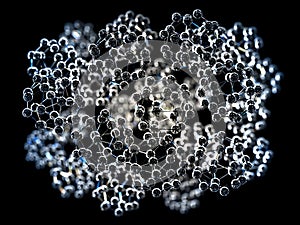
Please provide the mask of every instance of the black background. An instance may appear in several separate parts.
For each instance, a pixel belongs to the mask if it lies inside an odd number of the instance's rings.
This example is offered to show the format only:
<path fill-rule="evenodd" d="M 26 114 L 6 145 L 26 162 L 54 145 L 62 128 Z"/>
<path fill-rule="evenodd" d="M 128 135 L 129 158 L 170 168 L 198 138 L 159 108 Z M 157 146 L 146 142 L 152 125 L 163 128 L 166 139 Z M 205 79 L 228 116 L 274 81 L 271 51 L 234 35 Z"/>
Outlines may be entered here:
<path fill-rule="evenodd" d="M 14 157 L 9 167 L 3 171 L 10 171 L 5 173 L 11 181 L 8 185 L 4 180 L 3 184 L 8 190 L 2 193 L 8 200 L 6 210 L 10 220 L 20 219 L 24 223 L 40 224 L 44 222 L 54 223 L 63 222 L 89 224 L 141 224 L 145 223 L 154 224 L 185 224 L 209 222 L 213 224 L 239 224 L 247 222 L 259 223 L 283 220 L 285 224 L 290 224 L 295 215 L 298 188 L 295 165 L 297 140 L 293 139 L 292 127 L 298 125 L 296 104 L 298 103 L 297 77 L 296 68 L 300 66 L 293 59 L 293 52 L 298 51 L 299 39 L 295 33 L 296 29 L 296 8 L 287 1 L 262 5 L 261 1 L 224 1 L 220 3 L 213 1 L 189 1 L 185 0 L 163 4 L 151 1 L 128 1 L 118 2 L 113 0 L 94 3 L 86 1 L 80 3 L 70 2 L 66 4 L 51 2 L 30 3 L 26 1 L 24 7 L 17 4 L 7 8 L 10 16 L 2 19 L 9 28 L 3 30 L 10 34 L 8 44 L 9 50 L 7 54 L 14 54 L 9 59 L 9 63 L 13 63 L 8 75 L 12 78 L 16 89 L 12 90 L 16 97 L 15 119 L 16 125 L 12 131 L 14 148 L 7 149 Z M 94 23 L 96 31 L 115 19 L 120 14 L 130 9 L 137 13 L 141 13 L 150 18 L 153 29 L 158 31 L 170 23 L 172 13 L 177 11 L 183 14 L 192 12 L 196 8 L 200 8 L 207 19 L 217 21 L 226 28 L 230 28 L 238 20 L 246 26 L 257 26 L 259 35 L 263 38 L 265 45 L 261 53 L 262 57 L 271 57 L 274 62 L 286 76 L 282 84 L 282 91 L 269 102 L 269 108 L 272 112 L 272 116 L 268 123 L 268 130 L 267 137 L 271 142 L 271 147 L 275 155 L 266 176 L 247 184 L 240 189 L 232 192 L 227 198 L 222 199 L 214 195 L 208 194 L 201 197 L 201 206 L 186 215 L 171 211 L 165 207 L 162 199 L 147 198 L 140 203 L 140 210 L 128 213 L 120 218 L 115 218 L 111 212 L 100 212 L 98 201 L 88 196 L 82 200 L 72 199 L 61 199 L 58 192 L 51 187 L 51 181 L 48 170 L 36 170 L 33 164 L 25 161 L 25 153 L 23 146 L 27 136 L 35 125 L 30 121 L 21 118 L 21 111 L 24 106 L 22 99 L 22 89 L 30 85 L 30 78 L 25 74 L 29 63 L 26 58 L 27 52 L 37 47 L 41 38 L 56 38 L 63 30 L 64 23 L 78 20 Z"/>

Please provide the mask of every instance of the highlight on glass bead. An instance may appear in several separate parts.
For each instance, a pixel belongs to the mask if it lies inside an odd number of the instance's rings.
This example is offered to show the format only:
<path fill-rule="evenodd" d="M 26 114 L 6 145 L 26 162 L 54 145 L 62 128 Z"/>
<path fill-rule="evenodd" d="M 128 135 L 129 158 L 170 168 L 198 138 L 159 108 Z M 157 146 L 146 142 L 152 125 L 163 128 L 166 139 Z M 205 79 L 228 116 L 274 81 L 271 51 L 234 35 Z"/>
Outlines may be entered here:
<path fill-rule="evenodd" d="M 24 108 L 21 115 L 33 121 L 33 131 L 28 136 L 25 146 L 27 153 L 26 160 L 34 163 L 37 169 L 49 169 L 53 188 L 57 189 L 62 198 L 74 197 L 81 198 L 85 195 L 98 199 L 100 211 L 110 211 L 116 216 L 121 216 L 128 211 L 137 210 L 145 197 L 163 198 L 166 207 L 184 213 L 199 206 L 203 194 L 210 192 L 225 197 L 251 180 L 264 175 L 273 153 L 269 148 L 269 141 L 262 136 L 262 131 L 267 129 L 267 119 L 271 113 L 266 107 L 266 103 L 271 96 L 278 93 L 283 75 L 269 58 L 261 58 L 259 51 L 264 45 L 255 27 L 246 27 L 238 22 L 228 29 L 224 28 L 216 21 L 210 21 L 204 17 L 201 10 L 197 9 L 187 14 L 173 13 L 161 31 L 152 31 L 149 18 L 131 11 L 122 14 L 100 30 L 94 31 L 93 25 L 77 21 L 67 24 L 57 40 L 42 38 L 36 49 L 29 52 L 27 56 L 29 61 L 27 73 L 32 82 L 30 86 L 23 89 Z"/>

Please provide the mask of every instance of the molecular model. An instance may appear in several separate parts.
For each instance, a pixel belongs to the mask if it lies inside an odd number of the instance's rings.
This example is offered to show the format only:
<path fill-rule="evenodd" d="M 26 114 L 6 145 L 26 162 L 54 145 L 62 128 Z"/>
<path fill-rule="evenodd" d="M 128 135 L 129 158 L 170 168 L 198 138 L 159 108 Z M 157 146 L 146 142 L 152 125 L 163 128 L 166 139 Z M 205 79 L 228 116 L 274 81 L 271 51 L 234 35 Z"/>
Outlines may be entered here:
<path fill-rule="evenodd" d="M 48 168 L 53 181 L 52 186 L 60 192 L 61 197 L 66 198 L 70 197 L 81 198 L 85 195 L 90 195 L 98 200 L 101 211 L 112 211 L 115 216 L 122 216 L 124 212 L 138 209 L 141 201 L 146 195 L 163 198 L 166 206 L 181 213 L 186 213 L 191 209 L 198 207 L 200 197 L 207 192 L 214 192 L 218 195 L 225 196 L 254 178 L 262 176 L 266 170 L 273 153 L 269 148 L 269 142 L 262 136 L 270 113 L 266 106 L 267 99 L 280 90 L 280 81 L 283 76 L 269 58 L 261 59 L 259 52 L 263 45 L 255 27 L 245 27 L 240 23 L 235 23 L 233 27 L 227 30 L 215 21 L 205 19 L 201 10 L 197 9 L 190 14 L 173 13 L 170 24 L 158 32 L 151 29 L 149 18 L 131 11 L 126 12 L 97 32 L 94 31 L 93 25 L 80 22 L 67 24 L 57 40 L 41 39 L 38 49 L 28 52 L 29 65 L 27 73 L 32 82 L 31 86 L 24 89 L 23 94 L 25 105 L 21 115 L 34 120 L 34 130 L 28 137 L 24 147 L 27 152 L 26 160 L 34 162 L 37 169 Z"/>

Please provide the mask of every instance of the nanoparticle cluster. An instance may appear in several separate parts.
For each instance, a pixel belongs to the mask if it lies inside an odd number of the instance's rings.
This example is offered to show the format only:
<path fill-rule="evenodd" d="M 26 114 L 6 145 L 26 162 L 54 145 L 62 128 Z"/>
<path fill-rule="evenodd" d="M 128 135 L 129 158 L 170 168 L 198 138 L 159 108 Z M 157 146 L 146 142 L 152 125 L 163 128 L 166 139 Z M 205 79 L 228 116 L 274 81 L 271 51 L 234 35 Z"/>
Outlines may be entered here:
<path fill-rule="evenodd" d="M 280 90 L 280 81 L 283 75 L 269 58 L 261 58 L 259 51 L 264 45 L 255 27 L 246 27 L 237 21 L 231 29 L 226 29 L 217 22 L 206 19 L 201 10 L 197 9 L 188 14 L 173 13 L 169 24 L 157 32 L 152 30 L 149 18 L 131 11 L 122 14 L 102 29 L 95 31 L 93 25 L 78 21 L 66 24 L 63 31 L 56 40 L 43 38 L 36 49 L 28 52 L 29 66 L 27 72 L 31 85 L 23 90 L 24 108 L 21 115 L 34 121 L 34 127 L 25 144 L 26 160 L 34 162 L 37 169 L 49 168 L 53 188 L 57 189 L 63 198 L 73 197 L 78 198 L 88 195 L 99 200 L 99 208 L 103 211 L 112 211 L 115 216 L 122 216 L 125 212 L 138 209 L 144 196 L 161 197 L 168 208 L 184 213 L 199 206 L 199 199 L 207 192 L 212 192 L 225 197 L 233 190 L 238 189 L 249 181 L 264 174 L 273 153 L 269 148 L 269 141 L 263 137 L 270 112 L 266 107 L 266 101 Z"/>

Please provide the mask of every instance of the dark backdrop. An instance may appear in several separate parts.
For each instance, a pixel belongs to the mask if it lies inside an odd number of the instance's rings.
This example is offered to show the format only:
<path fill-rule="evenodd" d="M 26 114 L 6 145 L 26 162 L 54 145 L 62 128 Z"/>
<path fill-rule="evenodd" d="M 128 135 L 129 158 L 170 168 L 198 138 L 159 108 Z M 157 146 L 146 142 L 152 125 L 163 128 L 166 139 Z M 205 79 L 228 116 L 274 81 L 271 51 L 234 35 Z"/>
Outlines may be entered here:
<path fill-rule="evenodd" d="M 9 54 L 12 53 L 13 61 L 9 76 L 13 77 L 16 87 L 14 91 L 16 98 L 15 118 L 16 124 L 13 135 L 14 139 L 11 143 L 15 147 L 7 149 L 14 157 L 6 173 L 11 181 L 9 185 L 2 183 L 8 190 L 2 193 L 8 198 L 8 211 L 11 220 L 20 219 L 25 223 L 42 224 L 46 222 L 54 223 L 61 222 L 88 224 L 141 224 L 145 223 L 154 224 L 200 224 L 204 222 L 215 224 L 241 224 L 247 222 L 259 223 L 283 219 L 288 225 L 294 216 L 294 204 L 298 205 L 297 196 L 298 191 L 295 162 L 296 163 L 297 139 L 293 139 L 293 134 L 298 133 L 291 129 L 297 125 L 298 110 L 294 107 L 299 103 L 298 97 L 297 80 L 298 75 L 295 68 L 299 67 L 291 54 L 298 50 L 299 39 L 295 33 L 298 28 L 295 22 L 297 14 L 293 5 L 286 1 L 261 4 L 262 1 L 241 1 L 237 2 L 227 1 L 218 2 L 212 1 L 191 0 L 173 1 L 169 4 L 150 1 L 125 1 L 121 3 L 114 0 L 110 1 L 105 0 L 94 3 L 86 1 L 77 3 L 73 1 L 66 4 L 51 2 L 44 2 L 36 3 L 24 2 L 24 7 L 16 5 L 7 8 L 10 17 L 3 18 L 10 36 Z M 177 10 L 183 14 L 192 12 L 196 8 L 202 9 L 205 17 L 210 20 L 217 20 L 223 27 L 230 28 L 236 20 L 247 26 L 256 26 L 265 44 L 262 54 L 265 58 L 269 55 L 284 73 L 286 77 L 282 83 L 282 91 L 269 102 L 269 107 L 272 112 L 272 117 L 268 122 L 268 130 L 267 137 L 271 142 L 271 147 L 275 155 L 266 176 L 247 184 L 224 199 L 209 194 L 202 197 L 200 207 L 186 215 L 181 215 L 166 208 L 162 199 L 147 198 L 141 202 L 139 211 L 127 213 L 121 218 L 116 218 L 109 212 L 100 212 L 98 201 L 89 197 L 80 200 L 72 199 L 61 199 L 58 192 L 52 188 L 48 170 L 36 170 L 33 164 L 25 161 L 25 152 L 22 147 L 26 137 L 32 130 L 33 122 L 21 118 L 21 111 L 24 106 L 22 99 L 22 89 L 29 84 L 29 79 L 26 74 L 26 70 L 29 64 L 26 58 L 27 52 L 37 47 L 41 38 L 56 38 L 63 30 L 64 23 L 79 20 L 93 23 L 97 31 L 120 14 L 130 9 L 150 17 L 153 30 L 161 30 L 171 19 L 171 14 Z"/>

